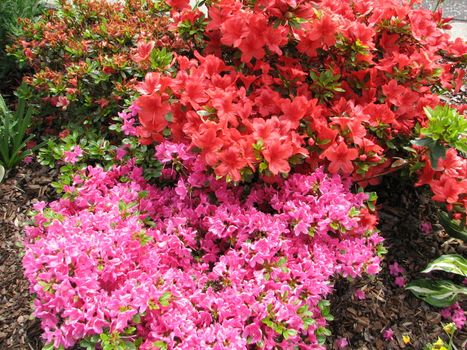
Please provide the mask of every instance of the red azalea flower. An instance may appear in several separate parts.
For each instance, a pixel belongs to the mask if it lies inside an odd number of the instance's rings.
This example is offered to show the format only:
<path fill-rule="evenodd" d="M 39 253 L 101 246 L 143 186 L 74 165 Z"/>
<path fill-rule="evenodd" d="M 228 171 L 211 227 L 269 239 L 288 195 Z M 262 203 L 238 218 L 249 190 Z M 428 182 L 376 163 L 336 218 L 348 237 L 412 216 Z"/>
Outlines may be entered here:
<path fill-rule="evenodd" d="M 341 170 L 344 174 L 350 174 L 354 169 L 353 165 L 351 161 L 358 157 L 358 150 L 348 148 L 344 142 L 342 142 L 338 145 L 334 144 L 323 152 L 320 157 L 322 160 L 325 156 L 330 162 L 328 169 L 332 173 L 336 173 Z"/>
<path fill-rule="evenodd" d="M 430 184 L 431 189 L 435 195 L 432 198 L 433 200 L 441 202 L 446 202 L 450 204 L 456 203 L 459 199 L 459 195 L 467 191 L 467 184 L 465 181 L 459 182 L 455 179 L 450 177 L 443 174 L 439 180 L 433 180 Z"/>
<path fill-rule="evenodd" d="M 148 59 L 155 45 L 155 41 L 151 41 L 147 42 L 140 40 L 137 44 L 137 52 L 132 57 L 135 62 L 142 62 Z"/>
<path fill-rule="evenodd" d="M 262 153 L 269 166 L 269 170 L 275 175 L 279 173 L 288 173 L 290 170 L 290 165 L 287 159 L 292 156 L 293 152 L 293 147 L 288 143 L 278 138 L 276 138 L 266 144 L 265 148 Z"/>
<path fill-rule="evenodd" d="M 151 132 L 157 133 L 162 131 L 168 124 L 167 120 L 165 118 L 166 114 L 170 111 L 170 105 L 166 104 L 162 99 L 160 95 L 153 93 L 155 94 L 141 96 L 137 99 L 135 103 L 140 109 L 138 113 L 140 121 L 144 128 Z"/>
<path fill-rule="evenodd" d="M 166 0 L 166 3 L 174 9 L 180 10 L 190 7 L 190 5 L 189 0 Z"/>
<path fill-rule="evenodd" d="M 220 163 L 216 168 L 215 172 L 217 176 L 228 176 L 234 181 L 240 181 L 241 177 L 240 170 L 247 165 L 241 154 L 240 150 L 238 145 L 232 145 L 226 150 L 222 151 L 219 157 Z"/>

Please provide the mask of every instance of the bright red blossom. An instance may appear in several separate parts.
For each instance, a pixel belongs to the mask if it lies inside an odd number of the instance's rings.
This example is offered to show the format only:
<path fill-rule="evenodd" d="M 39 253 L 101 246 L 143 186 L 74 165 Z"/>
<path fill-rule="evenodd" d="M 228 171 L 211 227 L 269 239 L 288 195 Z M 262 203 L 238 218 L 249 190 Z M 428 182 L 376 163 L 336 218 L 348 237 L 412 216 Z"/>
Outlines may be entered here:
<path fill-rule="evenodd" d="M 144 95 L 138 98 L 135 103 L 140 109 L 138 113 L 140 121 L 143 127 L 149 131 L 154 133 L 158 133 L 162 131 L 168 125 L 167 121 L 165 117 L 170 110 L 170 105 L 164 102 L 159 94 L 154 93 L 150 95 Z"/>
<path fill-rule="evenodd" d="M 265 148 L 262 153 L 269 166 L 269 170 L 275 175 L 279 173 L 288 173 L 290 170 L 290 166 L 288 160 L 293 154 L 293 149 L 290 143 L 285 142 L 277 137 L 276 139 L 272 140 L 266 144 Z"/>
<path fill-rule="evenodd" d="M 331 173 L 337 173 L 341 171 L 345 174 L 350 174 L 354 169 L 353 165 L 351 161 L 358 157 L 358 150 L 349 148 L 347 146 L 343 141 L 339 145 L 335 144 L 328 148 L 322 153 L 321 158 L 326 157 L 330 162 L 328 168 Z"/>

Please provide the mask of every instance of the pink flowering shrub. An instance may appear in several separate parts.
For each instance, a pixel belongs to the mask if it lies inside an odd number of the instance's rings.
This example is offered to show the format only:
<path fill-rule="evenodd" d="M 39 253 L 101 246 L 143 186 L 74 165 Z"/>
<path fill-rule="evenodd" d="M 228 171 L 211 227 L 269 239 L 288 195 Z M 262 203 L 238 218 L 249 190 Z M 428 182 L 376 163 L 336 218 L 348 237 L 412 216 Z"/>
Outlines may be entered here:
<path fill-rule="evenodd" d="M 374 274 L 379 271 L 378 249 L 382 239 L 374 228 L 376 219 L 367 206 L 368 196 L 364 193 L 353 194 L 349 190 L 350 183 L 337 175 L 327 175 L 320 169 L 309 175 L 295 174 L 275 185 L 233 187 L 205 173 L 199 156 L 188 152 L 187 146 L 165 142 L 157 146 L 156 156 L 165 166 L 158 185 L 151 185 L 143 178 L 141 169 L 130 164 L 107 171 L 91 167 L 76 176 L 65 197 L 49 204 L 37 204 L 34 225 L 28 228 L 24 265 L 35 299 L 36 316 L 41 320 L 45 339 L 55 347 L 69 348 L 78 342 L 123 344 L 124 348 L 167 349 L 323 349 L 327 312 L 322 301 L 331 291 L 330 279 L 336 275 L 356 277 L 364 273 Z"/>

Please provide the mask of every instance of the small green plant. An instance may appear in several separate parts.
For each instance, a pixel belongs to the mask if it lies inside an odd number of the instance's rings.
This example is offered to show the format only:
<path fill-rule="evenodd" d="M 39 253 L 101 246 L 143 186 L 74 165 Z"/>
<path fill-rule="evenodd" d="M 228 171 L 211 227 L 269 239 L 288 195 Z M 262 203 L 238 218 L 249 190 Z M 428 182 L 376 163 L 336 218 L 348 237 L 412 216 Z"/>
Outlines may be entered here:
<path fill-rule="evenodd" d="M 451 305 L 460 297 L 467 294 L 467 287 L 460 285 L 448 280 L 419 279 L 411 282 L 407 285 L 406 289 L 411 291 L 416 297 L 436 307 L 446 307 Z M 465 277 L 467 276 L 467 259 L 458 254 L 450 254 L 446 255 L 443 255 L 430 263 L 427 266 L 422 272 L 427 273 L 437 270 L 455 274 Z"/>
<path fill-rule="evenodd" d="M 434 109 L 428 108 L 424 109 L 427 117 L 429 121 L 427 127 L 421 129 L 420 132 L 423 137 L 413 141 L 412 143 L 418 146 L 424 146 L 428 148 L 430 153 L 430 159 L 433 167 L 436 168 L 438 163 L 438 158 L 444 158 L 446 153 L 446 145 L 456 149 L 464 155 L 467 155 L 467 120 L 464 116 L 459 114 L 457 110 L 453 109 L 448 106 L 442 106 L 438 105 Z"/>
<path fill-rule="evenodd" d="M 457 329 L 454 323 L 449 323 L 442 326 L 444 331 L 448 337 L 448 342 L 446 342 L 440 337 L 434 342 L 426 345 L 423 349 L 424 350 L 456 350 L 458 349 L 454 344 L 453 342 Z"/>
<path fill-rule="evenodd" d="M 28 135 L 27 130 L 30 125 L 33 112 L 32 107 L 26 107 L 26 102 L 21 99 L 18 102 L 16 112 L 11 112 L 8 108 L 2 96 L 0 94 L 0 164 L 8 171 L 14 167 L 27 156 L 30 154 L 30 150 L 26 150 L 26 145 L 33 137 L 33 135 Z"/>

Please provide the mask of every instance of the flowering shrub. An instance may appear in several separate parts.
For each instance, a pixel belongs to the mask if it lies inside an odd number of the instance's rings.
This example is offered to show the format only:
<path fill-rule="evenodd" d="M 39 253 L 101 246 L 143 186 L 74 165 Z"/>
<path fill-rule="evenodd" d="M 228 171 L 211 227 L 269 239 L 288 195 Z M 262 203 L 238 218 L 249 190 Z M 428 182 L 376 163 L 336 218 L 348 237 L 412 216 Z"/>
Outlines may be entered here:
<path fill-rule="evenodd" d="M 119 111 L 125 100 L 131 96 L 134 78 L 141 78 L 148 69 L 163 69 L 170 63 L 173 49 L 180 52 L 189 48 L 190 43 L 182 41 L 176 33 L 170 30 L 170 18 L 163 13 L 167 7 L 164 3 L 140 0 L 130 0 L 123 2 L 111 3 L 99 0 L 60 0 L 58 10 L 51 10 L 44 14 L 36 24 L 24 19 L 22 27 L 23 34 L 8 51 L 33 71 L 23 79 L 33 90 L 21 93 L 45 106 L 43 112 L 50 124 L 56 117 L 79 123 L 94 121 L 94 127 Z"/>
<path fill-rule="evenodd" d="M 143 143 L 158 142 L 164 138 L 186 143 L 199 152 L 208 169 L 213 168 L 216 175 L 235 181 L 248 179 L 255 173 L 268 176 L 315 169 L 319 165 L 327 165 L 329 172 L 349 175 L 361 184 L 377 183 L 379 175 L 398 169 L 401 165 L 399 157 L 406 158 L 410 140 L 420 136 L 420 127 L 425 127 L 429 121 L 423 109 L 442 104 L 436 92 L 459 89 L 463 81 L 467 47 L 461 39 L 451 42 L 443 29 L 449 27 L 439 12 L 413 8 L 414 2 L 370 0 L 356 3 L 344 1 L 299 1 L 292 3 L 284 1 L 258 1 L 253 3 L 228 0 L 222 0 L 207 4 L 207 19 L 199 9 L 187 9 L 182 0 L 172 7 L 181 36 L 189 26 L 193 33 L 203 32 L 206 38 L 204 50 L 194 58 L 177 55 L 176 74 L 149 73 L 137 88 L 141 95 L 135 102 L 140 109 L 139 118 L 141 125 L 139 133 Z M 451 201 L 445 195 L 437 195 L 436 177 L 432 184 L 437 199 Z"/>
<path fill-rule="evenodd" d="M 25 272 L 35 296 L 36 316 L 41 319 L 46 339 L 56 347 L 70 347 L 81 339 L 83 345 L 102 344 L 143 349 L 291 349 L 297 346 L 302 349 L 323 349 L 329 305 L 324 299 L 331 291 L 329 280 L 334 274 L 356 277 L 364 273 L 376 274 L 379 269 L 378 249 L 382 239 L 374 228 L 376 217 L 367 206 L 368 195 L 349 193 L 349 183 L 336 175 L 327 175 L 320 169 L 309 175 L 293 175 L 276 186 L 229 187 L 226 183 L 204 173 L 200 157 L 188 152 L 185 145 L 164 142 L 157 147 L 157 159 L 165 165 L 159 186 L 149 185 L 142 175 L 142 170 L 130 164 L 107 171 L 91 167 L 76 176 L 65 197 L 48 205 L 41 203 L 36 205 L 35 226 L 27 228 L 28 239 L 24 261 Z"/>

